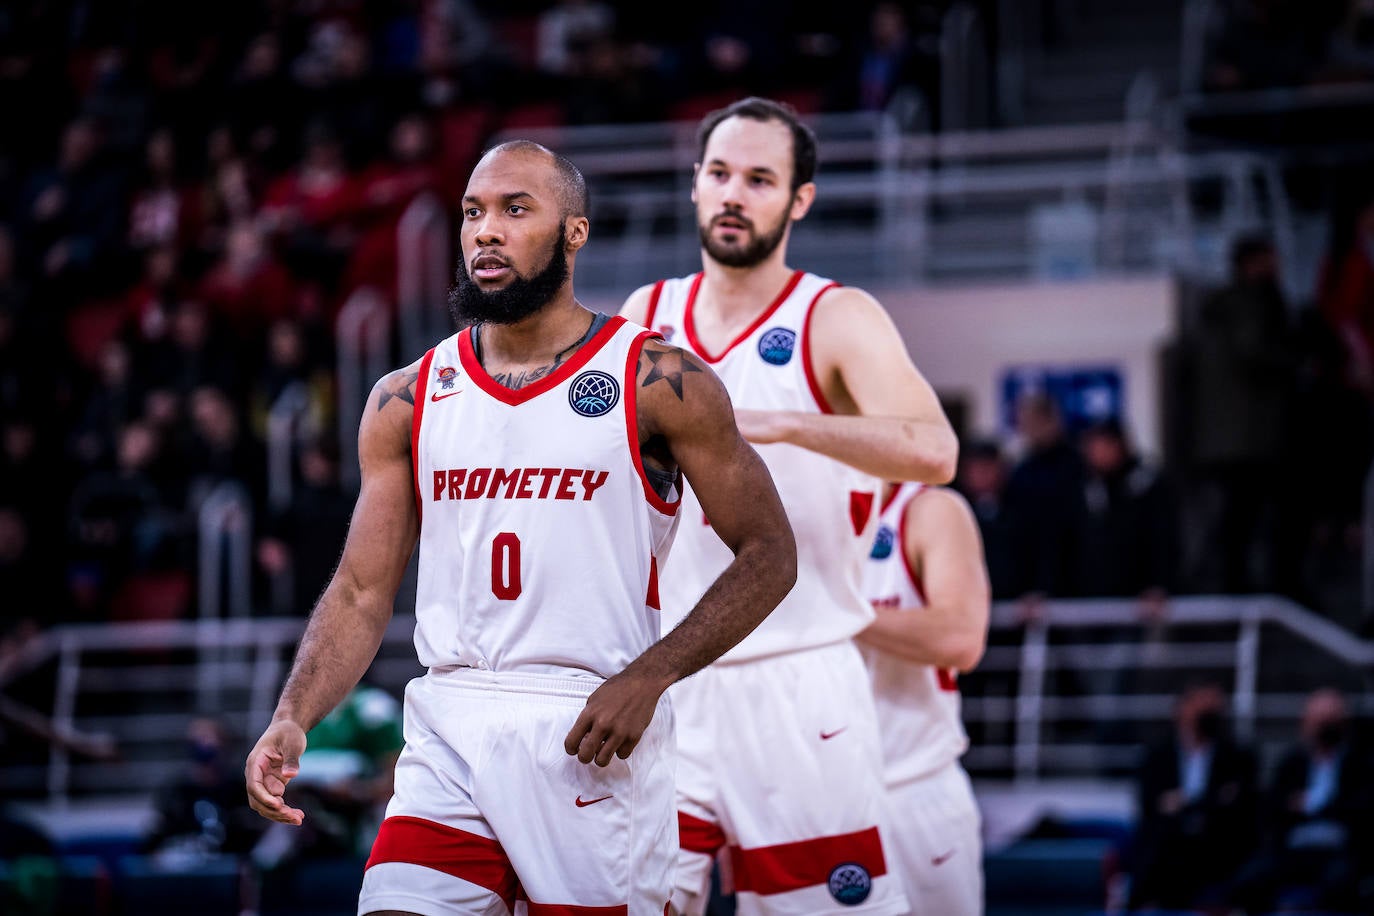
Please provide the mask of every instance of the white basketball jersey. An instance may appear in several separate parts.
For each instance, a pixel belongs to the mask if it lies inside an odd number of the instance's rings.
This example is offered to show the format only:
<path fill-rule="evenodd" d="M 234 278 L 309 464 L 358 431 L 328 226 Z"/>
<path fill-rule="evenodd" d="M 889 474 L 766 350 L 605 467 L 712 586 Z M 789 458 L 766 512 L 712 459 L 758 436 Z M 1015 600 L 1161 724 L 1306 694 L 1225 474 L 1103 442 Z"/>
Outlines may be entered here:
<path fill-rule="evenodd" d="M 860 643 L 873 683 L 883 742 L 885 779 L 891 787 L 935 772 L 964 753 L 969 743 L 962 721 L 960 699 L 954 672 L 916 664 Z M 925 604 L 923 589 L 907 560 L 902 533 L 907 509 L 925 486 L 909 481 L 896 489 L 882 508 L 864 579 L 865 591 L 874 607 L 900 608 L 906 613 L 920 613 Z"/>
<path fill-rule="evenodd" d="M 619 317 L 610 319 L 570 360 L 536 383 L 514 391 L 495 382 L 478 363 L 468 329 L 443 341 L 423 358 L 417 385 L 412 444 L 420 532 L 415 641 L 420 663 L 428 667 L 459 665 L 500 672 L 616 674 L 660 637 L 656 573 L 667 557 L 677 523 L 677 502 L 660 499 L 644 476 L 637 433 L 635 375 L 641 345 L 652 333 Z"/>
<path fill-rule="evenodd" d="M 848 639 L 868 625 L 874 613 L 859 589 L 862 569 L 872 539 L 878 479 L 830 458 L 787 443 L 755 446 L 771 473 L 794 532 L 799 554 L 796 586 L 762 624 L 720 659 L 726 662 L 748 660 L 783 652 L 816 647 Z M 691 311 L 703 274 L 659 282 L 652 293 L 646 324 L 660 332 L 668 343 L 689 350 L 711 365 L 724 384 L 735 408 L 830 413 L 809 362 L 808 329 L 811 312 L 820 295 L 837 283 L 797 270 L 772 304 L 723 351 L 715 354 L 699 343 Z M 665 629 L 677 624 L 734 558 L 730 551 L 713 531 L 694 493 L 685 485 L 681 523 L 671 564 L 662 567 Z"/>

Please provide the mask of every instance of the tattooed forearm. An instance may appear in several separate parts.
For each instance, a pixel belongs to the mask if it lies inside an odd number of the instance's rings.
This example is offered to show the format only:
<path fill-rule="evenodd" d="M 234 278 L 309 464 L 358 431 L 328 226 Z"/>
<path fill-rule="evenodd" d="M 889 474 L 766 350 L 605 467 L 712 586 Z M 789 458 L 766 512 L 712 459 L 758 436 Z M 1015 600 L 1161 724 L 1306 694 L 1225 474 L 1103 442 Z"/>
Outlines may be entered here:
<path fill-rule="evenodd" d="M 666 380 L 680 401 L 683 399 L 683 373 L 688 372 L 701 372 L 701 369 L 686 359 L 685 355 L 679 350 L 663 352 L 645 348 L 642 355 L 651 362 L 651 368 L 641 384 L 642 388 L 660 380 Z"/>
<path fill-rule="evenodd" d="M 377 409 L 380 411 L 391 399 L 399 399 L 408 404 L 414 406 L 414 387 L 418 377 L 418 371 L 392 373 L 377 384 L 380 389 Z"/>

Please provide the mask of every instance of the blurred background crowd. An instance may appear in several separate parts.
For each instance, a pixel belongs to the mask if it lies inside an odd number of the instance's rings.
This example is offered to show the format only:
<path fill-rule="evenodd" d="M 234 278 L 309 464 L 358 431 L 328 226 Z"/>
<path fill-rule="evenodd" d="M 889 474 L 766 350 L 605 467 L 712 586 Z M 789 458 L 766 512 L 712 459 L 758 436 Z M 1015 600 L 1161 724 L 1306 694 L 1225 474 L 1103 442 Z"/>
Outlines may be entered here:
<path fill-rule="evenodd" d="M 359 287 L 375 288 L 393 309 L 398 291 L 397 224 L 416 197 L 432 193 L 452 215 L 470 167 L 494 135 L 524 128 L 690 121 L 740 94 L 773 95 L 808 113 L 887 112 L 907 131 L 942 132 L 941 27 L 955 5 L 975 10 L 995 69 L 1013 2 L 928 0 L 850 3 L 705 0 L 684 11 L 606 0 L 265 0 L 190 4 L 163 0 L 19 0 L 0 8 L 0 476 L 0 676 L 21 663 L 26 646 L 59 624 L 196 618 L 200 510 L 222 482 L 241 485 L 251 504 L 250 604 L 255 615 L 304 617 L 333 568 L 354 501 L 339 446 L 335 326 L 342 306 Z M 1164 621 L 1176 596 L 1282 594 L 1360 638 L 1374 637 L 1362 576 L 1369 536 L 1364 494 L 1374 448 L 1374 167 L 1374 43 L 1372 0 L 1215 0 L 1193 36 L 1199 50 L 1187 124 L 1191 145 L 1302 152 L 1286 175 L 1294 199 L 1325 214 L 1326 229 L 1304 289 L 1284 278 L 1274 236 L 1261 230 L 1231 237 L 1167 351 L 1170 448 L 1154 454 L 1140 447 L 1130 415 L 1076 423 L 1056 400 L 1035 391 L 1020 400 L 1006 435 L 967 430 L 956 486 L 970 498 L 982 528 L 995 597 L 1029 622 L 1056 598 L 1128 597 L 1144 625 Z M 1351 894 L 1370 865 L 1368 758 L 1360 780 L 1326 766 L 1362 718 L 1333 692 L 1314 692 L 1293 744 L 1317 751 L 1266 769 L 1245 748 L 1205 756 L 1226 778 L 1139 770 L 1141 827 L 1132 855 L 1138 895 L 1170 873 L 1179 905 L 1213 892 L 1207 876 L 1239 875 L 1225 890 L 1263 912 L 1290 832 L 1337 810 L 1342 858 L 1319 877 Z M 287 501 L 269 498 L 269 410 L 292 386 L 308 398 Z M 1179 740 L 1192 749 L 1220 739 L 1216 684 L 1179 692 Z M 1041 44 L 1053 51 L 1086 0 L 1027 3 Z M 208 783 L 222 776 L 223 725 L 196 720 L 191 753 Z M 1274 94 L 1315 91 L 1324 103 L 1273 106 Z M 235 828 L 220 831 L 241 853 L 262 840 L 256 824 L 249 844 Z M 18 728 L 6 730 L 10 761 L 25 759 Z M 993 104 L 981 127 L 1003 127 Z M 1324 849 L 1320 827 L 1304 840 Z"/>

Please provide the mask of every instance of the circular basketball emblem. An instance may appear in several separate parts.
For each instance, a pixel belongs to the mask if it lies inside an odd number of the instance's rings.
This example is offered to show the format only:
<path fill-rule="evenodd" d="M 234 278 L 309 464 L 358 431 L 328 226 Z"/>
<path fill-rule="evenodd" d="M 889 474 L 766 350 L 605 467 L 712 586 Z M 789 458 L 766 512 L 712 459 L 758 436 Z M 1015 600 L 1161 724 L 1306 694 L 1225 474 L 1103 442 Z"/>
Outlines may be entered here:
<path fill-rule="evenodd" d="M 758 347 L 759 354 L 766 363 L 779 366 L 787 364 L 792 357 L 795 347 L 796 333 L 789 329 L 780 327 L 776 327 L 767 331 L 761 336 Z"/>
<path fill-rule="evenodd" d="M 884 525 L 878 529 L 871 552 L 871 558 L 877 560 L 887 559 L 892 553 L 895 541 L 895 532 L 891 527 Z"/>
<path fill-rule="evenodd" d="M 857 863 L 845 863 L 836 867 L 831 871 L 828 881 L 829 892 L 836 901 L 844 905 L 852 906 L 860 904 L 868 898 L 872 889 L 872 880 L 867 870 Z"/>
<path fill-rule="evenodd" d="M 595 417 L 603 415 L 613 409 L 618 402 L 620 394 L 619 385 L 613 377 L 601 371 L 589 370 L 576 377 L 569 388 L 569 403 L 574 411 L 586 417 Z"/>

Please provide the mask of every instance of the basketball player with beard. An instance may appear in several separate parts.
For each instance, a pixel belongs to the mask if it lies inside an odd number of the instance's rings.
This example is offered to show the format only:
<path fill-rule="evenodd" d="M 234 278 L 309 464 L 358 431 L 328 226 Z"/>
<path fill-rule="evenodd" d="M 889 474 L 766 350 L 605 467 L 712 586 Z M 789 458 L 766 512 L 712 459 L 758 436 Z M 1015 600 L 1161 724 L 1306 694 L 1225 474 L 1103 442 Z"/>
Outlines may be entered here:
<path fill-rule="evenodd" d="M 705 908 L 713 859 L 720 861 L 744 914 L 907 913 L 900 875 L 892 875 L 880 828 L 885 802 L 878 723 L 867 674 L 853 638 L 875 619 L 859 580 L 874 535 L 875 503 L 884 480 L 946 482 L 954 475 L 958 441 L 931 387 L 914 365 L 888 313 L 872 295 L 787 265 L 786 252 L 791 225 L 805 216 L 815 195 L 816 137 L 789 106 L 749 97 L 705 117 L 698 131 L 699 156 L 691 189 L 701 236 L 702 271 L 641 287 L 628 298 L 620 314 L 652 328 L 716 371 L 730 394 L 741 429 L 767 463 L 787 511 L 798 544 L 798 583 L 773 614 L 709 668 L 671 690 L 680 734 L 679 821 L 683 851 L 673 903 L 683 913 L 700 914 Z M 665 629 L 683 617 L 731 560 L 715 511 L 689 486 L 683 496 L 683 519 L 671 561 L 660 568 Z"/>
<path fill-rule="evenodd" d="M 450 302 L 459 330 L 412 364 L 379 380 L 368 400 L 360 428 L 361 489 L 339 566 L 311 615 L 270 725 L 249 755 L 245 772 L 250 805 L 273 821 L 300 825 L 303 815 L 285 796 L 310 730 L 357 682 L 376 654 L 413 547 L 420 545 L 414 642 L 425 673 L 405 689 L 404 748 L 395 767 L 395 789 L 364 874 L 359 914 L 494 914 L 522 907 L 529 913 L 664 913 L 678 851 L 674 796 L 675 736 L 667 687 L 718 657 L 760 624 L 796 579 L 795 543 L 775 488 L 755 450 L 739 434 L 727 393 L 710 368 L 631 322 L 586 310 L 573 295 L 574 261 L 588 237 L 586 185 L 575 166 L 536 143 L 516 140 L 487 151 L 473 170 L 462 203 L 461 260 Z M 657 576 L 675 536 L 684 481 L 690 481 L 734 557 L 679 625 L 661 632 Z"/>

